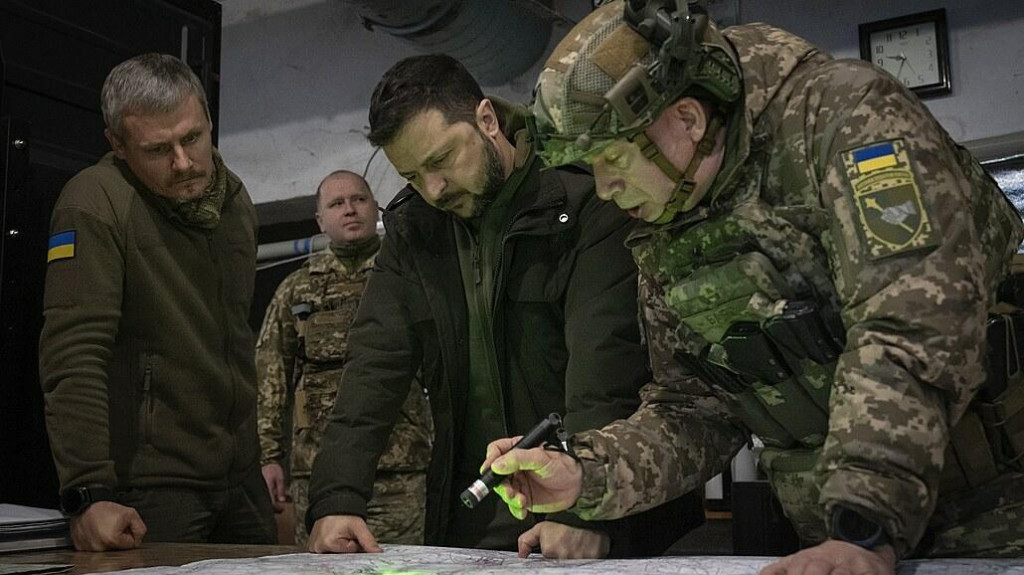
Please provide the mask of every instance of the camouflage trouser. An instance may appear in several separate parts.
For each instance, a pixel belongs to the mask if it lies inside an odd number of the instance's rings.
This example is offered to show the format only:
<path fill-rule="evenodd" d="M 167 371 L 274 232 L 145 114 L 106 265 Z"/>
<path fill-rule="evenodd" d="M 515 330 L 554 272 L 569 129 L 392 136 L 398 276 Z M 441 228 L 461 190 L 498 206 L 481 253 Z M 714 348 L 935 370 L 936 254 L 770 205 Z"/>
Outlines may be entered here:
<path fill-rule="evenodd" d="M 971 493 L 960 496 L 951 496 L 948 501 L 941 501 L 933 516 L 929 531 L 915 552 L 915 556 L 938 558 L 951 557 L 1024 558 L 1024 474 L 1013 473 L 1003 475 Z"/>
<path fill-rule="evenodd" d="M 367 508 L 367 524 L 371 532 L 379 543 L 389 543 L 419 545 L 423 543 L 424 533 L 426 490 L 426 472 L 393 472 L 378 470 L 374 488 L 374 494 Z M 305 517 L 309 501 L 308 496 L 309 478 L 293 478 L 290 489 L 295 507 L 296 522 L 295 531 L 295 543 L 302 547 L 306 546 L 308 538 L 305 523 Z"/>

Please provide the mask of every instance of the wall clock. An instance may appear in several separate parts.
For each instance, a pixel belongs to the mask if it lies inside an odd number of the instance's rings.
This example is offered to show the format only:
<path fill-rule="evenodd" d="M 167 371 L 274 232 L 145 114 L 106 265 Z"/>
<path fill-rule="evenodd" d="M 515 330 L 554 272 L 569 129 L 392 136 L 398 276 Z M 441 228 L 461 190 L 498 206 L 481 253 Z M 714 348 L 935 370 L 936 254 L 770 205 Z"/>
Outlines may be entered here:
<path fill-rule="evenodd" d="M 944 8 L 932 11 L 861 24 L 859 30 L 861 57 L 886 70 L 900 82 L 922 97 L 928 97 L 949 94 L 951 90 L 947 22 Z"/>

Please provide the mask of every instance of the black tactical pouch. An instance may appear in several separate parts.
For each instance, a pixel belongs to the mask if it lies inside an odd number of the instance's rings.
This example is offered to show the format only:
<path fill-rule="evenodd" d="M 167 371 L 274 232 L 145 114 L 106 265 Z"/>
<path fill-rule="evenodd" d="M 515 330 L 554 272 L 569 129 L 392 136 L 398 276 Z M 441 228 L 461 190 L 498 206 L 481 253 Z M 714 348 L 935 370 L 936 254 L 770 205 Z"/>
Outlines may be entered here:
<path fill-rule="evenodd" d="M 1024 311 L 1011 305 L 999 304 L 990 310 L 987 326 L 986 381 L 976 395 L 967 411 L 951 432 L 941 484 L 944 492 L 981 486 L 1005 471 L 1024 471 L 1024 364 Z"/>
<path fill-rule="evenodd" d="M 1024 367 L 1021 362 L 1024 357 L 1024 311 L 1018 309 L 990 316 L 987 329 L 988 345 L 988 379 L 976 397 L 974 402 L 988 436 L 988 441 L 997 464 L 1004 469 L 1024 471 Z"/>
<path fill-rule="evenodd" d="M 726 352 L 730 368 L 750 379 L 752 393 L 761 401 L 773 419 L 802 444 L 809 447 L 815 447 L 822 444 L 828 427 L 827 404 L 827 387 L 824 391 L 824 406 L 820 405 L 821 398 L 814 398 L 815 389 L 801 384 L 790 362 L 756 322 L 737 322 L 730 326 L 719 344 Z"/>

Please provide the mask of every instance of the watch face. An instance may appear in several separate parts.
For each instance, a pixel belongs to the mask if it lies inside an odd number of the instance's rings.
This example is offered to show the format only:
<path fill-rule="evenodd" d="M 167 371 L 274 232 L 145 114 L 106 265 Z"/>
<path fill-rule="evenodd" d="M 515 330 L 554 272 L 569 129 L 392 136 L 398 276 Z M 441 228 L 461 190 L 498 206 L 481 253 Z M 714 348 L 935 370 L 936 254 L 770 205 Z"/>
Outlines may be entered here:
<path fill-rule="evenodd" d="M 873 63 L 884 69 L 907 87 L 912 88 L 936 84 L 941 81 L 939 52 L 936 26 L 935 22 L 923 22 L 893 29 L 874 32 L 869 37 L 872 59 Z"/>
<path fill-rule="evenodd" d="M 867 549 L 871 549 L 887 543 L 888 539 L 885 531 L 882 526 L 862 516 L 855 511 L 838 505 L 832 509 L 831 520 L 831 537 L 854 544 Z"/>
<path fill-rule="evenodd" d="M 60 499 L 61 511 L 68 515 L 73 515 L 79 513 L 85 505 L 85 490 L 81 487 L 76 487 L 63 490 L 60 495 Z"/>

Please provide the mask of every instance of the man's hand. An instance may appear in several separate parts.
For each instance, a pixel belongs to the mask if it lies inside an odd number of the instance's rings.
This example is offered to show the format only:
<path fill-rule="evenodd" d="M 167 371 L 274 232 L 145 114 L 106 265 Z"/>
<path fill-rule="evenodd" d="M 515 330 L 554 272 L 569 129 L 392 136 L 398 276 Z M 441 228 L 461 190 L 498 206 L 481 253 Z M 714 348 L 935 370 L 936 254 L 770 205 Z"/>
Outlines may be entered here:
<path fill-rule="evenodd" d="M 610 547 L 610 539 L 607 534 L 557 523 L 546 521 L 537 524 L 518 537 L 518 555 L 522 558 L 528 557 L 533 549 L 539 546 L 543 557 L 555 559 L 599 559 L 607 557 Z"/>
<path fill-rule="evenodd" d="M 525 518 L 528 511 L 543 513 L 562 511 L 572 506 L 580 495 L 582 488 L 582 469 L 579 463 L 567 454 L 542 448 L 524 450 L 511 448 L 520 439 L 516 437 L 496 440 L 488 445 L 486 458 L 480 471 L 490 467 L 495 473 L 511 476 L 494 489 L 508 505 L 512 515 L 519 519 Z"/>
<path fill-rule="evenodd" d="M 381 549 L 362 517 L 351 515 L 324 516 L 316 521 L 309 536 L 307 547 L 309 551 L 316 553 L 350 553 L 359 552 L 380 553 Z"/>
<path fill-rule="evenodd" d="M 268 463 L 262 467 L 261 471 L 266 485 L 269 491 L 270 497 L 275 513 L 279 513 L 283 512 L 286 499 L 286 494 L 283 468 L 277 463 Z"/>
<path fill-rule="evenodd" d="M 830 540 L 781 559 L 761 570 L 758 575 L 895 575 L 895 554 L 892 546 L 886 545 L 871 551 L 852 544 L 836 540 Z"/>
<path fill-rule="evenodd" d="M 130 549 L 140 546 L 147 529 L 145 524 L 136 510 L 110 501 L 101 501 L 91 505 L 81 514 L 70 518 L 70 534 L 75 548 L 80 551 L 100 551 Z"/>

